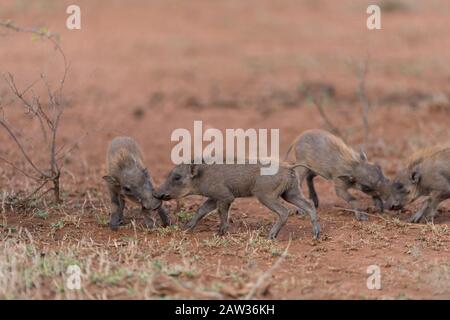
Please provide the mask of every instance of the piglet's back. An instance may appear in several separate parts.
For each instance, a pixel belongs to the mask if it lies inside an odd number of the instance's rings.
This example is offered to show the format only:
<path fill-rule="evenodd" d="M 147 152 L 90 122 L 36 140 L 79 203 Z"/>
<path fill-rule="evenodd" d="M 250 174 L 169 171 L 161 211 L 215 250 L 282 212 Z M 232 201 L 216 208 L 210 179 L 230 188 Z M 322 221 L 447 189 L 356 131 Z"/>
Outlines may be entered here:
<path fill-rule="evenodd" d="M 447 164 L 447 168 L 450 172 L 450 143 L 446 143 L 448 144 L 443 144 L 435 146 L 422 149 L 412 154 L 407 160 L 406 167 L 409 169 L 411 169 L 418 165 L 425 163 L 436 162 L 443 162 Z"/>
<path fill-rule="evenodd" d="M 304 163 L 317 172 L 325 176 L 330 178 L 336 174 L 350 170 L 351 165 L 360 161 L 358 153 L 348 146 L 338 137 L 326 131 L 314 129 L 306 131 L 299 136 L 297 141 L 295 150 L 298 163 Z"/>

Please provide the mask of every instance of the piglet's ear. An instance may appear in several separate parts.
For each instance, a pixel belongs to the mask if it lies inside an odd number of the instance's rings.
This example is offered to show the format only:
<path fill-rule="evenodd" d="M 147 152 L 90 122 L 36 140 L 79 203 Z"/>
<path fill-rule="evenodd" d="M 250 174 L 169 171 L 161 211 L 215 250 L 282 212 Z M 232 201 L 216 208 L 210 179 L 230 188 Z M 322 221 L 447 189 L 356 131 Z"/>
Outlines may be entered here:
<path fill-rule="evenodd" d="M 360 159 L 365 162 L 369 161 L 368 160 L 368 159 L 363 147 L 361 147 L 360 150 Z"/>
<path fill-rule="evenodd" d="M 118 186 L 119 184 L 119 183 L 116 178 L 115 178 L 112 176 L 107 175 L 102 177 L 109 185 L 114 186 Z"/>
<path fill-rule="evenodd" d="M 415 169 L 411 172 L 410 179 L 413 184 L 418 184 L 420 181 L 421 176 L 417 169 Z"/>
<path fill-rule="evenodd" d="M 190 164 L 190 167 L 189 167 L 191 178 L 197 177 L 199 175 L 200 171 L 200 167 L 198 165 L 194 164 Z"/>
<path fill-rule="evenodd" d="M 354 183 L 355 181 L 354 177 L 350 175 L 345 175 L 337 177 L 339 178 L 347 183 Z"/>

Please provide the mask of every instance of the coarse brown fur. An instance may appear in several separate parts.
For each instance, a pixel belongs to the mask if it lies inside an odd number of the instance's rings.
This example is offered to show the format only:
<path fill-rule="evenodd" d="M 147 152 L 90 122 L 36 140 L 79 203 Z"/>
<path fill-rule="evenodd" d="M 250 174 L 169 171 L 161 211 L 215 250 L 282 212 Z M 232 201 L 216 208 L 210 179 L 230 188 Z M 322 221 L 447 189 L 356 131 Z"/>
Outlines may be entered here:
<path fill-rule="evenodd" d="M 349 203 L 355 211 L 356 218 L 359 220 L 366 220 L 367 216 L 357 210 L 356 200 L 347 190 L 352 188 L 359 190 L 371 196 L 377 208 L 382 211 L 383 209 L 383 203 L 382 198 L 387 198 L 388 181 L 384 176 L 380 167 L 368 161 L 365 153 L 361 151 L 359 154 L 347 145 L 338 137 L 326 131 L 316 129 L 303 132 L 292 144 L 289 148 L 284 159 L 288 159 L 291 150 L 295 148 L 295 163 L 304 165 L 306 167 L 300 167 L 296 169 L 299 177 L 300 186 L 306 177 L 310 196 L 317 208 L 319 204 L 319 200 L 314 187 L 313 180 L 315 176 L 319 175 L 335 183 L 336 194 Z"/>
<path fill-rule="evenodd" d="M 113 140 L 110 145 L 108 149 L 106 161 L 109 174 L 118 176 L 120 172 L 128 167 L 136 166 L 140 169 L 145 169 L 142 153 L 135 141 L 131 138 L 127 137 L 118 137 Z"/>
<path fill-rule="evenodd" d="M 434 157 L 438 157 L 441 153 L 450 152 L 450 143 L 444 143 L 446 144 L 441 144 L 434 146 L 421 149 L 415 152 L 409 157 L 408 157 L 405 168 L 412 168 L 427 159 L 433 158 Z"/>
<path fill-rule="evenodd" d="M 150 175 L 144 165 L 142 154 L 137 143 L 132 138 L 126 137 L 117 137 L 110 142 L 107 154 L 107 162 L 108 174 L 102 178 L 108 183 L 108 187 L 111 199 L 111 213 L 110 224 L 111 228 L 115 230 L 123 221 L 123 212 L 125 204 L 125 198 L 141 205 L 147 227 L 154 228 L 154 221 L 149 214 L 153 210 L 157 210 L 160 217 L 164 225 L 169 225 L 170 221 L 165 210 L 161 205 L 161 201 L 155 198 L 152 193 L 153 187 Z"/>
<path fill-rule="evenodd" d="M 231 204 L 236 198 L 255 196 L 260 202 L 278 215 L 278 219 L 269 233 L 269 238 L 274 239 L 288 219 L 289 211 L 280 203 L 280 197 L 289 202 L 310 215 L 314 237 L 318 238 L 320 231 L 320 226 L 317 221 L 316 212 L 313 206 L 303 196 L 298 188 L 297 177 L 294 169 L 290 167 L 280 166 L 278 172 L 272 175 L 261 175 L 261 164 L 251 164 L 247 163 L 243 164 L 179 164 L 171 171 L 166 180 L 154 193 L 155 197 L 165 200 L 175 199 L 191 195 L 201 195 L 208 198 L 198 210 L 196 214 L 186 226 L 190 229 L 194 228 L 205 215 L 214 210 L 218 210 L 221 222 L 218 234 L 222 235 L 228 230 L 228 211 Z"/>
<path fill-rule="evenodd" d="M 390 188 L 390 195 L 388 203 L 390 209 L 400 209 L 422 196 L 427 196 L 423 206 L 408 220 L 411 222 L 419 222 L 424 218 L 433 220 L 437 212 L 437 208 L 440 203 L 450 197 L 450 144 L 446 143 L 432 147 L 425 148 L 418 151 L 407 159 L 404 169 L 399 170 Z"/>

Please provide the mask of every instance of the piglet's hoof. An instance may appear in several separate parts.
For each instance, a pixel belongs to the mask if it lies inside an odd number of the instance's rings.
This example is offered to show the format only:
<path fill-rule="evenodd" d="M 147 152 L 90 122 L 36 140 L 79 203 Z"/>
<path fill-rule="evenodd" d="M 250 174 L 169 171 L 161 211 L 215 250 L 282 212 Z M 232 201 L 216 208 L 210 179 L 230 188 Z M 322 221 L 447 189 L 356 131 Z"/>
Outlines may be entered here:
<path fill-rule="evenodd" d="M 318 240 L 320 236 L 321 228 L 319 224 L 317 223 L 316 222 L 313 226 L 313 236 L 314 240 Z"/>
<path fill-rule="evenodd" d="M 174 224 L 172 222 L 169 217 L 168 219 L 164 220 L 162 220 L 162 226 L 164 227 L 168 227 Z"/>
<path fill-rule="evenodd" d="M 273 235 L 269 234 L 267 237 L 267 240 L 274 240 L 277 238 Z"/>
<path fill-rule="evenodd" d="M 217 234 L 219 236 L 223 236 L 227 233 L 228 227 L 229 226 L 220 226 Z"/>
<path fill-rule="evenodd" d="M 114 224 L 110 223 L 109 226 L 112 231 L 117 231 L 119 227 L 120 224 Z"/>
<path fill-rule="evenodd" d="M 414 216 L 412 216 L 406 220 L 408 221 L 406 222 L 413 223 L 419 223 L 421 220 L 422 216 L 413 215 Z"/>
<path fill-rule="evenodd" d="M 190 221 L 186 223 L 183 227 L 183 228 L 185 231 L 189 231 L 195 228 L 196 224 L 197 223 L 193 220 L 190 220 Z"/>
<path fill-rule="evenodd" d="M 368 219 L 368 218 L 367 214 L 363 213 L 357 213 L 356 216 L 356 220 L 361 221 L 367 221 Z"/>
<path fill-rule="evenodd" d="M 155 227 L 155 221 L 153 219 L 149 218 L 145 220 L 145 224 L 147 229 L 150 230 L 154 229 Z"/>
<path fill-rule="evenodd" d="M 120 219 L 111 219 L 109 223 L 110 229 L 113 231 L 117 231 L 119 227 L 119 226 L 124 224 L 123 220 L 119 218 Z"/>

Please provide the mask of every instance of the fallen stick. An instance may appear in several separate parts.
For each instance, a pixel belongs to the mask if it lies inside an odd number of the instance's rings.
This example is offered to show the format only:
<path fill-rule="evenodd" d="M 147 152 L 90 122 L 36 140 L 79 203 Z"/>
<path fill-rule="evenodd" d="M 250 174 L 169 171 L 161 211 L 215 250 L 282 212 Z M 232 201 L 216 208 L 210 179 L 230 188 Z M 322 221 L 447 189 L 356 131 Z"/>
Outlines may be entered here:
<path fill-rule="evenodd" d="M 384 216 L 371 214 L 369 213 L 364 211 L 346 208 L 334 206 L 333 208 L 354 213 L 358 211 L 358 212 L 363 213 L 369 216 L 381 219 L 387 222 L 394 222 L 390 220 L 383 217 Z M 416 228 L 420 228 L 422 226 L 411 223 L 403 221 L 399 221 L 402 223 L 409 226 L 410 227 Z"/>
<path fill-rule="evenodd" d="M 292 238 L 290 236 L 289 241 L 289 242 L 284 251 L 282 254 L 272 266 L 258 278 L 254 285 L 245 297 L 244 299 L 246 300 L 250 300 L 256 294 L 257 290 L 261 288 L 264 284 L 265 283 L 267 278 L 278 268 L 285 259 L 288 253 L 288 250 L 290 246 Z"/>

